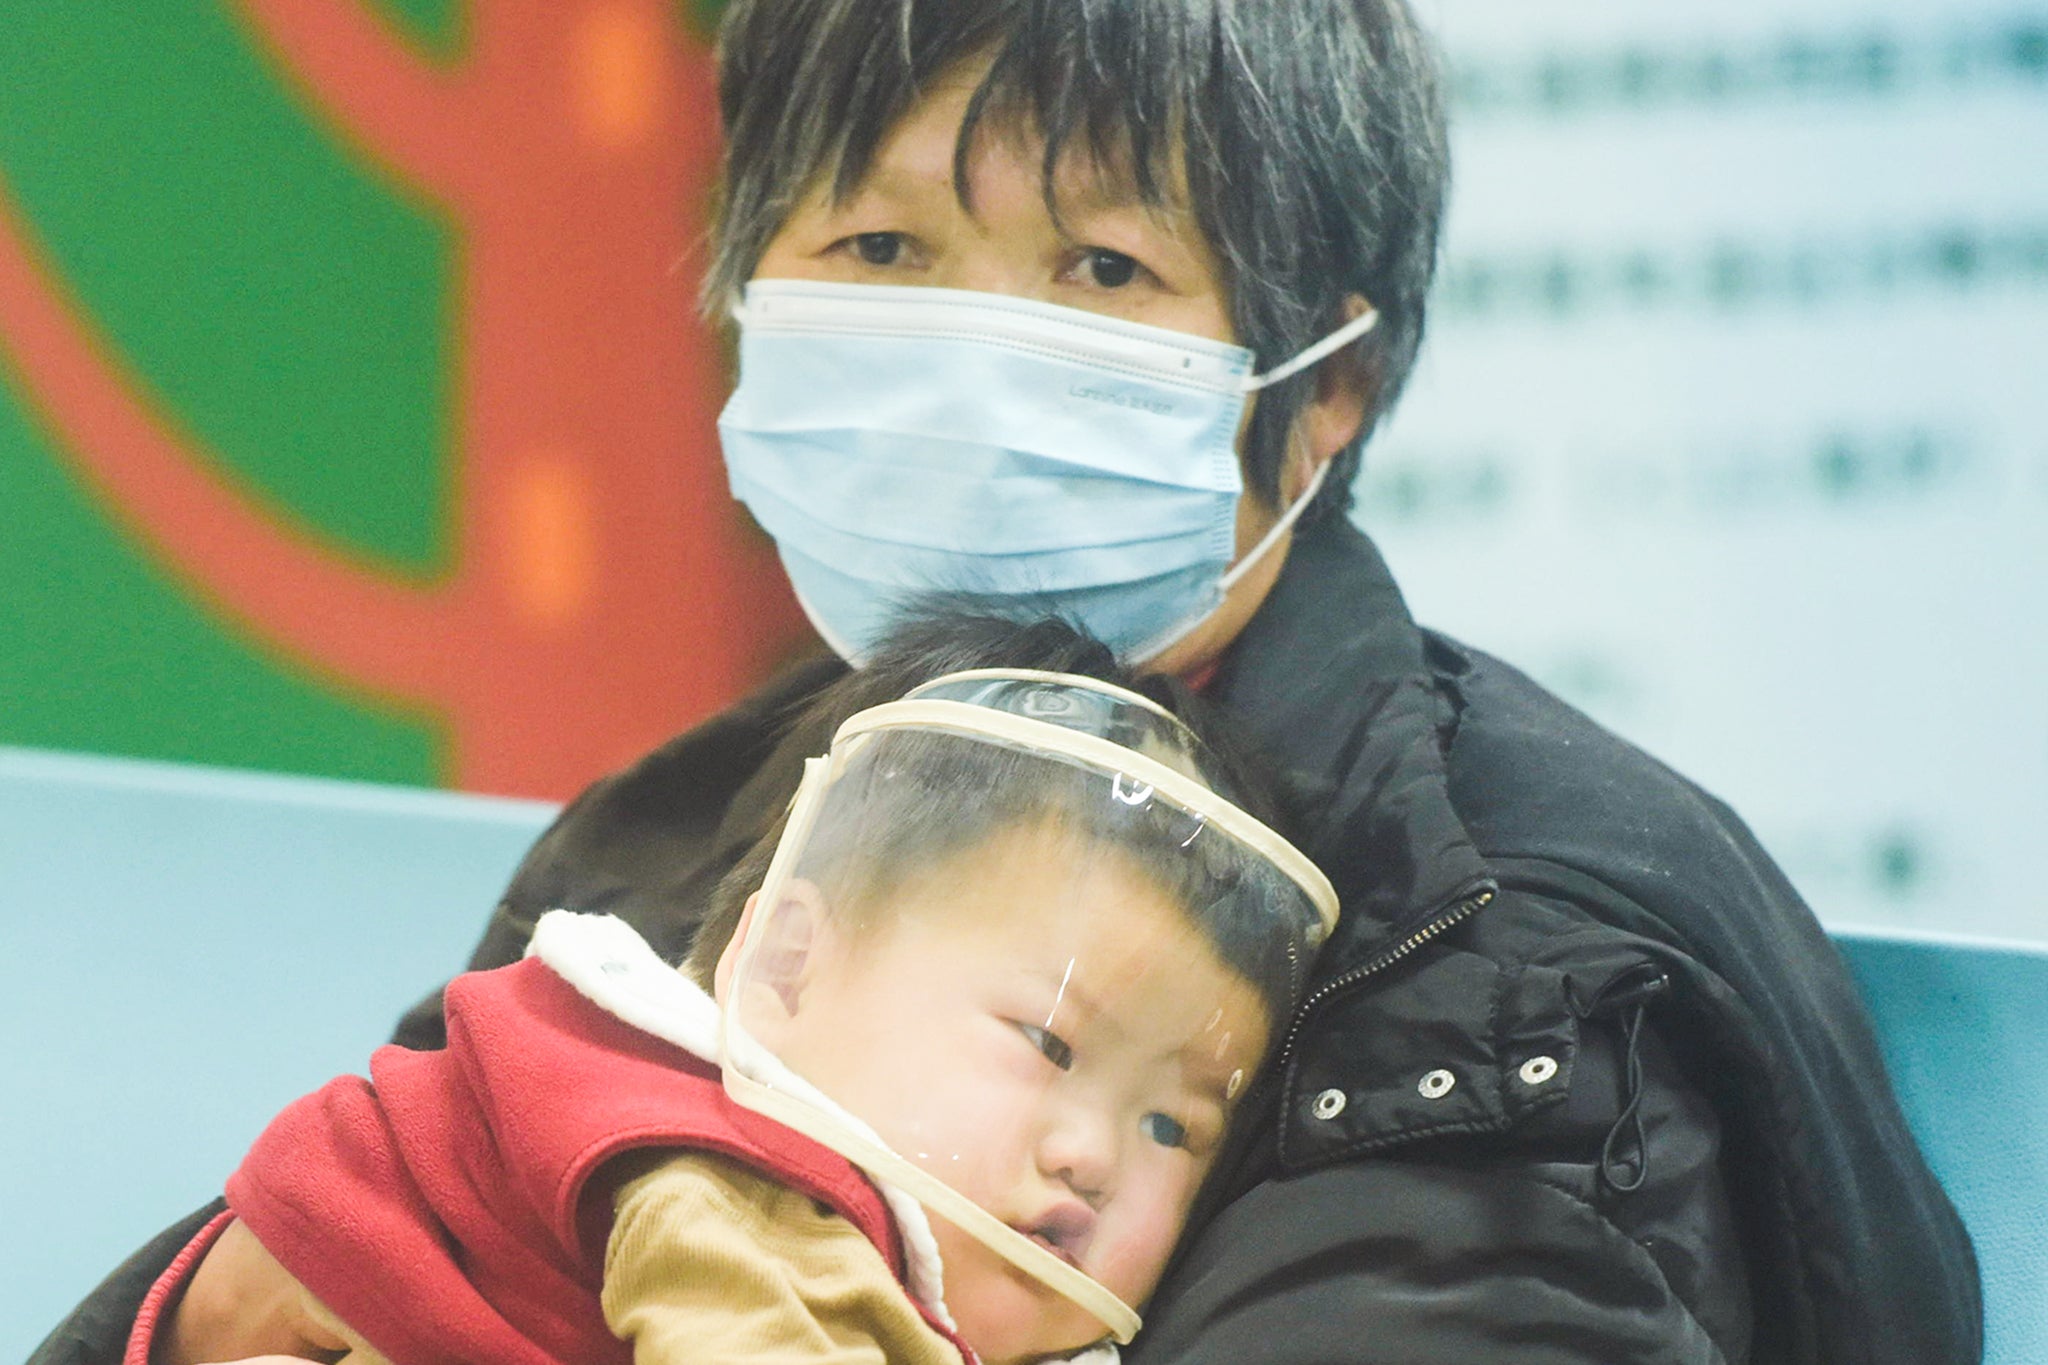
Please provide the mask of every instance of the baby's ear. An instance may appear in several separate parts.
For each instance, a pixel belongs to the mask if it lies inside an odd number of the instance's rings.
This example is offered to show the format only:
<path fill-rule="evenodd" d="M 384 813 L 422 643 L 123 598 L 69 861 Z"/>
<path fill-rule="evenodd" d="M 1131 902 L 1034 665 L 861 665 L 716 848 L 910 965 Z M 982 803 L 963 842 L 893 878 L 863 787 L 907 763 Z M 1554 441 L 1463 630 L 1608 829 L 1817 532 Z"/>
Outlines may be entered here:
<path fill-rule="evenodd" d="M 784 884 L 772 914 L 763 908 L 759 892 L 749 897 L 736 930 L 721 955 L 714 973 L 714 997 L 724 1005 L 749 942 L 756 938 L 745 988 L 774 999 L 785 1017 L 796 1015 L 804 986 L 812 973 L 827 911 L 823 896 L 814 882 L 793 877 Z"/>
<path fill-rule="evenodd" d="M 760 897 L 758 890 L 747 898 L 740 918 L 731 936 L 722 950 L 714 969 L 713 992 L 715 1000 L 722 1006 L 726 1002 L 733 974 L 737 967 L 741 947 L 750 931 Z"/>

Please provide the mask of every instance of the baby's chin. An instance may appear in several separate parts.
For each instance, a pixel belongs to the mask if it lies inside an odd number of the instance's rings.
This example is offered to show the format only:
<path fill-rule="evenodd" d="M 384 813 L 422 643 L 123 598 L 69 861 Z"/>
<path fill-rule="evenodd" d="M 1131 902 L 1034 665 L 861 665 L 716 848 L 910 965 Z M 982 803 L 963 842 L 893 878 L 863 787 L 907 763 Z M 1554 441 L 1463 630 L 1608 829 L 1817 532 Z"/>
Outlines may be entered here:
<path fill-rule="evenodd" d="M 934 1220 L 943 1260 L 946 1303 L 963 1337 L 986 1365 L 1015 1365 L 1073 1353 L 1107 1336 L 1107 1328 L 1087 1310 L 1015 1267 L 975 1239 Z"/>

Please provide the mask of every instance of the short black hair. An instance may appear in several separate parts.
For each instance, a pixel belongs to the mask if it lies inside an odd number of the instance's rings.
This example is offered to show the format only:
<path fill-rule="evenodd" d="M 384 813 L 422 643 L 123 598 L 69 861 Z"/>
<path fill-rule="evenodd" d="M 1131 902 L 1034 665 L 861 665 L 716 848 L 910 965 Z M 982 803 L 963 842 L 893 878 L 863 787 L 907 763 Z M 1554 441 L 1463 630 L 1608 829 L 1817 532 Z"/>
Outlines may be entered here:
<path fill-rule="evenodd" d="M 1307 965 L 1267 931 L 1275 897 L 1294 894 L 1293 885 L 1261 858 L 1244 856 L 1233 841 L 1210 839 L 1190 849 L 1194 824 L 1158 803 L 1103 810 L 1100 789 L 1062 778 L 1061 765 L 1025 759 L 994 745 L 965 745 L 913 731 L 875 736 L 843 780 L 867 783 L 878 828 L 838 831 L 817 851 L 823 864 L 841 868 L 857 901 L 885 897 L 893 877 L 909 867 L 931 865 L 1004 829 L 1042 821 L 1100 835 L 1195 917 L 1224 962 L 1262 994 L 1277 1029 L 1305 984 Z M 1087 676 L 1139 693 L 1181 719 L 1202 745 L 1203 782 L 1286 838 L 1294 821 L 1278 780 L 1246 747 L 1227 719 L 1174 678 L 1137 675 L 1119 664 L 1107 647 L 1057 618 L 1021 623 L 989 616 L 952 614 L 908 619 L 897 626 L 867 665 L 826 688 L 790 727 L 821 754 L 844 719 L 948 673 L 981 668 L 1009 668 Z M 747 898 L 760 888 L 787 821 L 779 819 L 720 882 L 684 965 L 693 978 L 709 989 L 718 959 L 736 930 Z M 1124 818 L 1113 832 L 1100 825 L 1105 816 Z"/>
<path fill-rule="evenodd" d="M 727 168 L 705 303 L 722 309 L 753 273 L 767 244 L 806 195 L 821 186 L 842 197 L 861 183 L 884 137 L 938 77 L 972 59 L 991 63 L 970 104 L 956 150 L 956 188 L 977 130 L 986 122 L 1033 129 L 1045 140 L 1044 192 L 1054 211 L 1053 174 L 1063 155 L 1077 147 L 1150 203 L 1165 203 L 1179 185 L 1222 267 L 1237 337 L 1270 368 L 1341 325 L 1346 297 L 1363 294 L 1381 313 L 1377 327 L 1357 345 L 1372 388 L 1359 434 L 1334 463 L 1313 512 L 1345 510 L 1365 437 L 1393 406 L 1420 345 L 1448 178 L 1448 155 L 1437 63 L 1405 0 L 732 0 L 718 46 Z M 1277 506 L 1289 432 L 1315 389 L 1312 369 L 1261 393 L 1246 444 L 1247 473 L 1259 496 Z"/>

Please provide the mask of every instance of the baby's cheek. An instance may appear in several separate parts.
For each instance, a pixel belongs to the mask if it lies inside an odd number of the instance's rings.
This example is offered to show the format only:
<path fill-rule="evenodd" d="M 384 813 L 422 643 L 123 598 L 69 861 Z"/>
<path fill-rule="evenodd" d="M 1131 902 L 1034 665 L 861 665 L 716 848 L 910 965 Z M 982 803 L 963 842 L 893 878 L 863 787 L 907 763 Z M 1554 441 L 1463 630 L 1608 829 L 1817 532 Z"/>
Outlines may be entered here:
<path fill-rule="evenodd" d="M 1119 1198 L 1115 1215 L 1099 1232 L 1091 1269 L 1097 1279 L 1127 1303 L 1140 1309 L 1159 1281 L 1185 1219 L 1188 1201 L 1171 1190 L 1159 1190 L 1135 1198 L 1126 1207 L 1126 1198 Z"/>
<path fill-rule="evenodd" d="M 947 1305 L 961 1333 L 987 1365 L 1000 1365 L 1071 1352 L 1102 1338 L 1106 1330 L 1084 1309 L 1016 1268 L 987 1247 L 937 1218 L 932 1225 L 945 1264 L 944 1289 Z"/>

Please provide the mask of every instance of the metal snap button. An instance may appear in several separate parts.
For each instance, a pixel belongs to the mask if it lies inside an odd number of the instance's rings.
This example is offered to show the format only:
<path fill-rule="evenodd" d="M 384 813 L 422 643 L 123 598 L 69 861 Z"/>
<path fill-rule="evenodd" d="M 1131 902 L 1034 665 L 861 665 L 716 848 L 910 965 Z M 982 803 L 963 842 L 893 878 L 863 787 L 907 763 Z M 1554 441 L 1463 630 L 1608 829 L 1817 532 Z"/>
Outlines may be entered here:
<path fill-rule="evenodd" d="M 1343 1092 L 1334 1088 L 1321 1091 L 1312 1102 L 1311 1111 L 1314 1117 L 1321 1120 L 1331 1119 L 1342 1113 L 1346 1106 L 1347 1100 Z"/>
<path fill-rule="evenodd" d="M 1520 1080 L 1529 1085 L 1540 1085 L 1550 1080 L 1557 1074 L 1559 1067 L 1554 1058 L 1546 1055 L 1540 1055 L 1526 1060 L 1519 1069 Z"/>
<path fill-rule="evenodd" d="M 1456 1083 L 1456 1077 L 1449 1070 L 1439 1068 L 1426 1073 L 1418 1082 L 1418 1093 L 1424 1098 L 1433 1100 L 1442 1098 L 1452 1090 Z"/>

